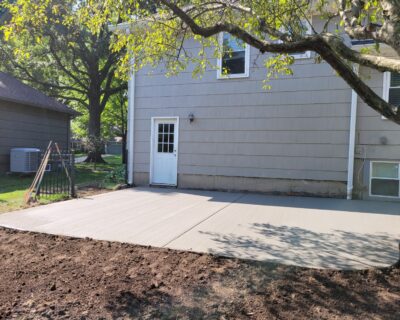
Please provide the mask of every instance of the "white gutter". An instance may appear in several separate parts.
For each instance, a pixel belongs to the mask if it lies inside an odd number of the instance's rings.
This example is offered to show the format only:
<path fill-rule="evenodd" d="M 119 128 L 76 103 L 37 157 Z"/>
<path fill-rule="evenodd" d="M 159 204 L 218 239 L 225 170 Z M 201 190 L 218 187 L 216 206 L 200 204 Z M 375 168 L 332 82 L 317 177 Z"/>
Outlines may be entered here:
<path fill-rule="evenodd" d="M 134 131 L 135 109 L 135 70 L 131 70 L 128 82 L 128 119 L 127 142 L 127 150 L 128 154 L 127 163 L 127 181 L 128 185 L 133 185 L 134 167 Z"/>
<path fill-rule="evenodd" d="M 358 99 L 357 93 L 352 89 L 351 105 L 350 120 L 349 138 L 348 161 L 348 166 L 347 170 L 348 174 L 347 179 L 347 200 L 352 200 L 353 187 L 354 165 L 355 151 L 356 129 L 357 111 L 357 107 Z M 359 66 L 355 65 L 353 68 L 358 75 Z"/>

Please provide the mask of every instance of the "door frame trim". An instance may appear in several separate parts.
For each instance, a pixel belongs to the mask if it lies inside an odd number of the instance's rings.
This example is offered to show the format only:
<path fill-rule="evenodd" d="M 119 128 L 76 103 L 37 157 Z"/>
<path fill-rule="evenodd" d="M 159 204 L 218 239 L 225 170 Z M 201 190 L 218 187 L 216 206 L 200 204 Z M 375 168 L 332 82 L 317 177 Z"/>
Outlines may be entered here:
<path fill-rule="evenodd" d="M 178 168 L 179 146 L 179 117 L 177 116 L 158 116 L 156 117 L 151 117 L 151 124 L 150 147 L 150 164 L 149 181 L 149 185 L 168 186 L 176 186 L 177 188 L 178 182 Z M 153 183 L 153 179 L 154 147 L 154 134 L 155 124 L 156 120 L 175 120 L 176 122 L 176 135 L 175 139 L 176 143 L 176 183 L 172 184 L 161 184 Z"/>

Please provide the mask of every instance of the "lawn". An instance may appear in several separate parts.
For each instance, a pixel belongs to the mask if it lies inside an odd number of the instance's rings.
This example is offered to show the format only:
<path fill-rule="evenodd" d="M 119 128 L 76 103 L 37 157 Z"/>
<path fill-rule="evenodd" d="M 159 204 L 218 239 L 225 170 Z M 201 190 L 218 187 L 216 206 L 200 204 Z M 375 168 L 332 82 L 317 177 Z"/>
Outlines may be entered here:
<path fill-rule="evenodd" d="M 122 243 L 63 237 L 0 228 L 0 319 L 199 319 L 247 319 L 251 320 L 284 319 L 400 319 L 400 268 L 392 268 L 346 271 L 309 269 L 262 262 L 248 261 L 166 249 L 140 246 Z"/>
<path fill-rule="evenodd" d="M 78 196 L 89 188 L 93 188 L 98 191 L 114 189 L 117 185 L 123 181 L 123 174 L 121 156 L 108 156 L 106 159 L 107 164 L 98 164 L 95 169 L 94 164 L 80 163 L 76 164 L 76 169 L 75 173 Z M 24 194 L 32 182 L 34 176 L 28 175 L 6 175 L 2 174 L 0 177 L 0 213 L 16 210 L 26 207 L 24 203 Z M 54 196 L 51 198 L 41 199 L 39 203 L 44 204 L 58 200 L 65 198 L 63 196 Z"/>

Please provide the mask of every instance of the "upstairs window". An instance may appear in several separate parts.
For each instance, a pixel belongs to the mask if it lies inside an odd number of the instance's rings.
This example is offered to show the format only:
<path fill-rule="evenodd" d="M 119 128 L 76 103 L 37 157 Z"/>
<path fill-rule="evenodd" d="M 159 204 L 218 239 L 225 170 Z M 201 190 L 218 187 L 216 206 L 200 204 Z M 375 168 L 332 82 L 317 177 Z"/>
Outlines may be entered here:
<path fill-rule="evenodd" d="M 384 99 L 388 102 L 397 107 L 400 106 L 400 73 L 385 72 L 384 77 Z"/>
<path fill-rule="evenodd" d="M 219 42 L 222 49 L 221 56 L 218 60 L 218 72 L 217 76 L 219 79 L 230 78 L 234 78 L 249 77 L 249 71 L 250 49 L 249 45 L 245 43 L 241 40 L 234 37 L 229 34 L 224 32 L 220 34 L 219 38 Z"/>
<path fill-rule="evenodd" d="M 371 162 L 370 173 L 370 196 L 392 197 L 399 198 L 400 196 L 400 167 L 398 162 L 383 162 L 375 161 Z"/>
<path fill-rule="evenodd" d="M 384 78 L 383 85 L 383 99 L 398 108 L 400 105 L 400 73 L 385 72 L 384 75 L 383 80 Z M 381 119 L 386 119 L 383 115 Z"/>
<path fill-rule="evenodd" d="M 302 29 L 302 34 L 305 35 L 311 35 L 312 31 L 312 29 L 310 24 L 307 20 L 303 20 L 301 21 Z M 298 52 L 291 54 L 295 59 L 307 59 L 311 57 L 311 52 L 309 51 L 306 51 L 302 52 Z"/>
<path fill-rule="evenodd" d="M 301 20 L 299 26 L 300 31 L 303 36 L 312 34 L 312 27 L 309 21 L 305 20 Z M 311 58 L 311 52 L 309 51 L 304 51 L 302 52 L 298 52 L 290 54 L 293 58 L 298 59 L 306 59 Z M 291 35 L 296 32 L 291 28 L 289 27 L 281 27 L 280 30 L 282 32 L 287 33 Z M 282 41 L 277 39 L 276 43 L 282 43 Z M 299 30 L 295 31 L 299 33 Z"/>

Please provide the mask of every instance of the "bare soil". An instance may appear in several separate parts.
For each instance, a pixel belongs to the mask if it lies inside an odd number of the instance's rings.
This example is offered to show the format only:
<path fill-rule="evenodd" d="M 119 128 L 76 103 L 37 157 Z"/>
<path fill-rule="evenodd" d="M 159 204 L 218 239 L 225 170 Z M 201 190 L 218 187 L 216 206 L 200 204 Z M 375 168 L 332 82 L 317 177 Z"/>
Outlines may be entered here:
<path fill-rule="evenodd" d="M 78 189 L 77 190 L 77 196 L 78 198 L 82 198 L 91 196 L 99 194 L 106 193 L 113 191 L 113 189 L 109 189 L 93 186 L 89 186 L 85 187 L 82 187 Z"/>
<path fill-rule="evenodd" d="M 177 251 L 120 243 L 63 237 L 17 231 L 0 228 L 0 319 L 225 319 L 400 319 L 400 269 L 393 268 L 358 271 L 339 271 L 310 269 L 216 257 L 211 255 Z"/>

